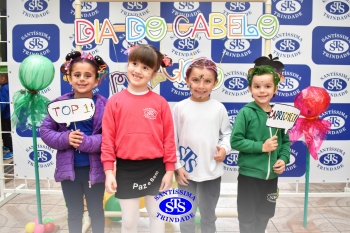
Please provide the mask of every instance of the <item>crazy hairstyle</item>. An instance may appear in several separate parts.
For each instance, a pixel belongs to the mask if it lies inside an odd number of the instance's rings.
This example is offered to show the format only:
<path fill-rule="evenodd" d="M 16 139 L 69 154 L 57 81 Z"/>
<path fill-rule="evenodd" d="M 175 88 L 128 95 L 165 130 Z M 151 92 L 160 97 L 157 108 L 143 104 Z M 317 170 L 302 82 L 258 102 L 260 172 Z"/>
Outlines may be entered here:
<path fill-rule="evenodd" d="M 268 57 L 263 56 L 258 58 L 254 61 L 255 65 L 254 68 L 249 69 L 247 78 L 248 80 L 248 85 L 251 86 L 252 84 L 252 80 L 255 75 L 272 74 L 273 76 L 275 88 L 277 86 L 279 82 L 284 81 L 284 77 L 282 74 L 282 70 L 284 69 L 284 65 L 282 62 L 278 61 L 279 57 L 272 58 L 272 54 L 269 54 Z"/>
<path fill-rule="evenodd" d="M 69 53 L 66 55 L 65 61 L 61 68 L 61 72 L 64 73 L 63 80 L 67 82 L 69 78 L 72 71 L 72 69 L 75 63 L 84 62 L 88 63 L 94 67 L 96 72 L 95 74 L 100 84 L 102 80 L 105 76 L 107 72 L 106 70 L 107 66 L 107 65 L 100 56 L 96 55 L 97 56 L 94 56 L 90 53 L 81 53 L 78 51 L 74 51 Z"/>
<path fill-rule="evenodd" d="M 194 59 L 188 67 L 186 71 L 186 75 L 187 79 L 189 77 L 191 73 L 193 68 L 202 68 L 209 69 L 215 72 L 214 73 L 215 80 L 217 80 L 218 74 L 217 67 L 215 63 L 211 60 L 205 57 L 199 57 L 201 58 Z"/>
<path fill-rule="evenodd" d="M 130 50 L 129 48 L 128 56 L 129 54 L 128 60 L 129 62 L 138 61 L 146 65 L 151 68 L 155 71 L 159 70 L 160 66 L 165 67 L 172 65 L 172 60 L 164 54 L 161 53 L 158 49 L 151 45 L 145 44 L 140 44 L 138 45 L 133 45 Z"/>

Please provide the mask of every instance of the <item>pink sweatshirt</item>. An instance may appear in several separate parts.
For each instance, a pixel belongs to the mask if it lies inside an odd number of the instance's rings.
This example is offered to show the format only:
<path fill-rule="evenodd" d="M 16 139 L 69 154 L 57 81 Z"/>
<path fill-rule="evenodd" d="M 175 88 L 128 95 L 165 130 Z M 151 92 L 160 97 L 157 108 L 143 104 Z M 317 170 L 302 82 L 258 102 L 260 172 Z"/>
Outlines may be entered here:
<path fill-rule="evenodd" d="M 112 170 L 115 168 L 114 163 L 117 158 L 135 160 L 162 158 L 165 165 L 165 170 L 174 170 L 176 161 L 176 149 L 174 139 L 174 128 L 171 111 L 168 103 L 163 97 L 155 93 L 150 90 L 147 94 L 141 95 L 137 95 L 131 94 L 128 90 L 124 90 L 111 97 L 108 101 L 104 112 L 102 124 L 102 152 L 101 159 L 105 170 Z"/>

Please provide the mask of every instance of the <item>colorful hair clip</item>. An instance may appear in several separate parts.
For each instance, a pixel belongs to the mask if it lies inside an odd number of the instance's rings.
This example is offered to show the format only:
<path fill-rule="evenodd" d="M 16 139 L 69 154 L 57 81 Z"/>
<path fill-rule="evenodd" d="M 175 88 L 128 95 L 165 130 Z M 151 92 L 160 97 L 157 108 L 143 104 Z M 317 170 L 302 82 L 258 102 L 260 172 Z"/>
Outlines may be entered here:
<path fill-rule="evenodd" d="M 137 44 L 131 44 L 124 52 L 125 55 L 129 55 L 133 49 L 137 47 L 139 45 Z"/>
<path fill-rule="evenodd" d="M 164 65 L 164 67 L 167 67 L 172 66 L 172 59 L 170 58 L 165 54 L 164 53 L 162 61 Z"/>
<path fill-rule="evenodd" d="M 98 73 L 99 75 L 98 82 L 99 80 L 98 84 L 100 85 L 103 79 L 105 79 L 106 73 L 107 75 L 107 69 L 106 71 L 107 65 L 104 61 L 100 56 L 96 55 L 94 58 L 99 67 Z"/>
<path fill-rule="evenodd" d="M 74 51 L 69 53 L 68 53 L 65 59 L 67 60 L 64 63 L 61 67 L 61 71 L 64 75 L 63 76 L 63 80 L 65 81 L 69 81 L 69 76 L 70 76 L 69 72 L 71 63 L 76 59 L 80 57 L 80 58 L 84 59 L 88 59 L 96 63 L 98 67 L 98 68 L 97 72 L 99 76 L 98 79 L 98 84 L 101 84 L 102 81 L 105 77 L 107 73 L 107 65 L 100 56 L 96 55 L 95 57 L 90 53 L 84 53 L 86 52 L 81 53 L 78 51 Z"/>

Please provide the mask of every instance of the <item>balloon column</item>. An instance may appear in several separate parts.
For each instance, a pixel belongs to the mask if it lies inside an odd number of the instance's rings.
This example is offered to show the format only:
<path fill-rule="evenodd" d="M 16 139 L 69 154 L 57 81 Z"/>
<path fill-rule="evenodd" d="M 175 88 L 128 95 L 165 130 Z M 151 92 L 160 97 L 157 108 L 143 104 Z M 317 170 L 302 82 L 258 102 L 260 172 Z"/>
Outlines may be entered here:
<path fill-rule="evenodd" d="M 289 131 L 289 135 L 291 143 L 293 143 L 299 139 L 303 135 L 308 149 L 306 157 L 305 192 L 304 205 L 304 219 L 303 224 L 305 228 L 307 225 L 307 214 L 308 202 L 309 180 L 310 154 L 316 161 L 318 158 L 317 154 L 327 133 L 331 128 L 331 122 L 327 120 L 323 120 L 318 118 L 330 105 L 330 96 L 324 88 L 309 86 L 296 95 L 294 99 L 294 106 L 300 110 L 300 114 L 304 118 L 298 118 L 293 128 Z"/>
<path fill-rule="evenodd" d="M 52 62 L 46 57 L 39 55 L 31 55 L 24 59 L 19 68 L 19 78 L 21 83 L 25 89 L 16 92 L 13 97 L 14 107 L 14 111 L 11 117 L 12 125 L 13 129 L 18 128 L 23 131 L 30 128 L 32 131 L 35 173 L 38 218 L 40 225 L 42 222 L 40 188 L 38 162 L 36 128 L 38 128 L 47 114 L 47 105 L 50 101 L 45 97 L 37 93 L 50 85 L 54 77 L 54 67 Z"/>

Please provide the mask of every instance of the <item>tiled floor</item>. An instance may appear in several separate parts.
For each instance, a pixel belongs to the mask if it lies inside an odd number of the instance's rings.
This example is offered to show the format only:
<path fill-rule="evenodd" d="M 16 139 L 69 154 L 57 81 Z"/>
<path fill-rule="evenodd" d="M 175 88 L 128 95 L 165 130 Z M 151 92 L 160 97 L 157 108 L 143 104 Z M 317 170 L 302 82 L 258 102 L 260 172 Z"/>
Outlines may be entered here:
<path fill-rule="evenodd" d="M 277 202 L 276 214 L 269 223 L 267 229 L 268 233 L 277 232 L 318 232 L 331 233 L 335 232 L 350 233 L 350 194 L 346 197 L 309 197 L 307 228 L 303 227 L 304 197 L 291 197 L 288 193 L 295 191 L 295 186 L 291 184 L 280 184 L 281 195 Z M 22 194 L 16 196 L 10 200 L 0 208 L 0 232 L 13 233 L 25 233 L 24 226 L 37 217 L 37 202 L 35 194 Z M 67 233 L 66 209 L 62 194 L 41 194 L 41 207 L 43 218 L 51 217 L 60 228 L 57 232 Z M 239 232 L 238 227 L 238 222 L 236 217 L 219 217 L 217 221 L 217 228 L 218 232 Z M 236 213 L 236 198 L 225 195 L 219 199 L 217 212 L 222 213 Z M 321 192 L 343 192 L 345 184 L 310 184 L 310 193 Z M 120 232 L 120 228 L 121 222 L 113 222 L 106 217 L 106 227 L 105 232 Z M 139 232 L 149 232 L 148 218 L 141 216 L 138 226 Z M 179 228 L 178 224 L 166 223 L 166 232 L 179 232 Z M 235 184 L 223 184 L 223 192 L 228 193 L 235 193 Z M 59 185 L 53 182 L 53 186 L 59 189 Z M 303 192 L 303 188 L 299 187 L 299 192 Z M 197 232 L 201 232 L 197 224 L 198 229 Z M 10 181 L 6 185 L 11 185 Z"/>

